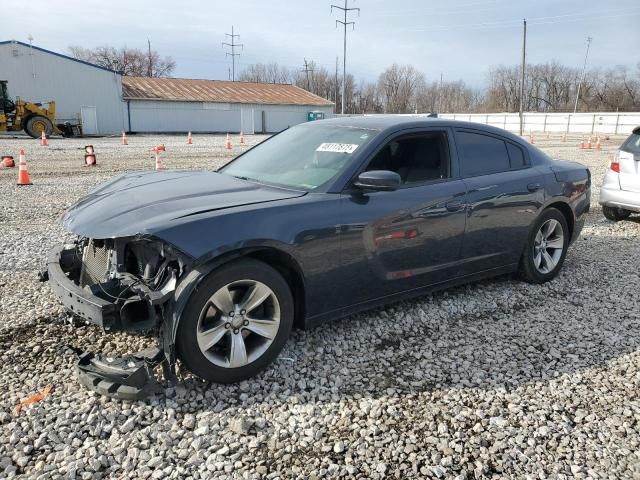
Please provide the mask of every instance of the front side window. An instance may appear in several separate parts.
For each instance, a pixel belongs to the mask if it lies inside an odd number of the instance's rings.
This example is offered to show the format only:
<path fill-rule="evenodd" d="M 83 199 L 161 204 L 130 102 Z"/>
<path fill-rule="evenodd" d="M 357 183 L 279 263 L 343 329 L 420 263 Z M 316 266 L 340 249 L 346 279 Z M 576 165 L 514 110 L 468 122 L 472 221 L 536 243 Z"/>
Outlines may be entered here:
<path fill-rule="evenodd" d="M 372 158 L 367 167 L 366 171 L 379 170 L 386 170 L 395 172 L 399 174 L 404 185 L 409 185 L 450 178 L 450 159 L 446 132 L 431 132 L 422 134 L 401 137 L 388 143 Z"/>
<path fill-rule="evenodd" d="M 252 181 L 308 191 L 312 191 L 334 179 L 349 163 L 355 154 L 359 153 L 379 132 L 378 130 L 335 125 L 336 124 L 323 125 L 314 122 L 293 127 L 271 138 L 247 152 L 220 170 L 221 173 Z"/>
<path fill-rule="evenodd" d="M 461 172 L 464 177 L 471 177 L 510 170 L 510 160 L 506 145 L 504 141 L 500 139 L 486 135 L 467 132 L 456 132 L 456 142 L 460 164 Z"/>

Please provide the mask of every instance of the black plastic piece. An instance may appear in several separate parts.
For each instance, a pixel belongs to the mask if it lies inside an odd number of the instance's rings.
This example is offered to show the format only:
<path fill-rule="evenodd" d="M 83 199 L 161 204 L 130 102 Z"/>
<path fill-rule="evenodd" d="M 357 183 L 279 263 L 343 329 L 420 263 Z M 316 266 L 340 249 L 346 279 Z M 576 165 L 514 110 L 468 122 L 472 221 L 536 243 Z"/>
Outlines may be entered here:
<path fill-rule="evenodd" d="M 121 400 L 140 400 L 162 391 L 162 386 L 157 380 L 153 371 L 155 367 L 166 362 L 164 354 L 159 348 L 151 348 L 125 357 L 111 357 L 91 352 L 85 352 L 80 355 L 76 368 L 78 378 L 81 384 L 97 393 Z M 166 376 L 167 369 L 163 367 Z"/>

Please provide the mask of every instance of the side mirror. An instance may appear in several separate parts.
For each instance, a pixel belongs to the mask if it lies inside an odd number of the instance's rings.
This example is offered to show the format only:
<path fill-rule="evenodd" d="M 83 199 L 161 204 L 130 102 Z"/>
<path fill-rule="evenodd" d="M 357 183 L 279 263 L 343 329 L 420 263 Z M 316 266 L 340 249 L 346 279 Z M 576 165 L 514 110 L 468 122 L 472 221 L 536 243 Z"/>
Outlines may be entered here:
<path fill-rule="evenodd" d="M 399 174 L 395 172 L 384 170 L 374 170 L 362 172 L 353 184 L 359 188 L 368 191 L 392 191 L 397 189 L 401 184 L 401 178 Z"/>

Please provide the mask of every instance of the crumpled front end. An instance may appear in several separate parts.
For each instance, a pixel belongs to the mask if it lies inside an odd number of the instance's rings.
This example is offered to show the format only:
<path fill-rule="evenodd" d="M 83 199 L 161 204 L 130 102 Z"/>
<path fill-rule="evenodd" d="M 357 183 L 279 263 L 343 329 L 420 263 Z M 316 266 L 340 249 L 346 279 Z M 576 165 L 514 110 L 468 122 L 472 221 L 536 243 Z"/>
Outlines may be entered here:
<path fill-rule="evenodd" d="M 50 286 L 67 309 L 80 317 L 109 331 L 127 331 L 156 335 L 159 341 L 158 354 L 144 356 L 144 362 L 125 361 L 115 369 L 112 359 L 102 358 L 97 354 L 91 354 L 90 361 L 85 352 L 77 366 L 81 382 L 88 386 L 94 385 L 96 390 L 117 397 L 119 392 L 127 391 L 127 398 L 136 398 L 131 392 L 139 391 L 140 396 L 149 391 L 148 384 L 152 382 L 153 366 L 162 363 L 169 367 L 165 372 L 169 372 L 175 360 L 170 334 L 174 315 L 174 293 L 178 282 L 189 269 L 190 258 L 166 243 L 149 236 L 108 239 L 78 238 L 74 243 L 54 248 L 49 254 L 47 270 Z M 123 385 L 133 387 L 126 390 L 121 389 Z"/>

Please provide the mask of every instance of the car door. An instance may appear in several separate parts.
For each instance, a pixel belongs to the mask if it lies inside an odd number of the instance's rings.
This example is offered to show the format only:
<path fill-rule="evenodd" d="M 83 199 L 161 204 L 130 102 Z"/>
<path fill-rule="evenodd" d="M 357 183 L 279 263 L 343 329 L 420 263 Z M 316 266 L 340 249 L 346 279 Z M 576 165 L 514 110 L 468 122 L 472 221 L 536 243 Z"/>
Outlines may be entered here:
<path fill-rule="evenodd" d="M 351 286 L 338 293 L 340 304 L 353 305 L 396 293 L 442 282 L 456 275 L 465 226 L 465 184 L 457 176 L 457 169 L 451 158 L 451 131 L 440 128 L 400 134 L 391 138 L 375 153 L 362 170 L 393 170 L 402 177 L 402 186 L 394 191 L 364 192 L 351 184 L 342 195 L 341 210 L 341 259 L 344 284 Z"/>
<path fill-rule="evenodd" d="M 515 142 L 501 136 L 471 129 L 456 129 L 455 135 L 456 149 L 462 177 L 467 189 L 467 217 L 465 235 L 461 252 L 464 274 L 471 274 L 517 263 L 521 256 L 530 227 L 544 201 L 543 176 L 530 166 L 527 150 Z"/>

